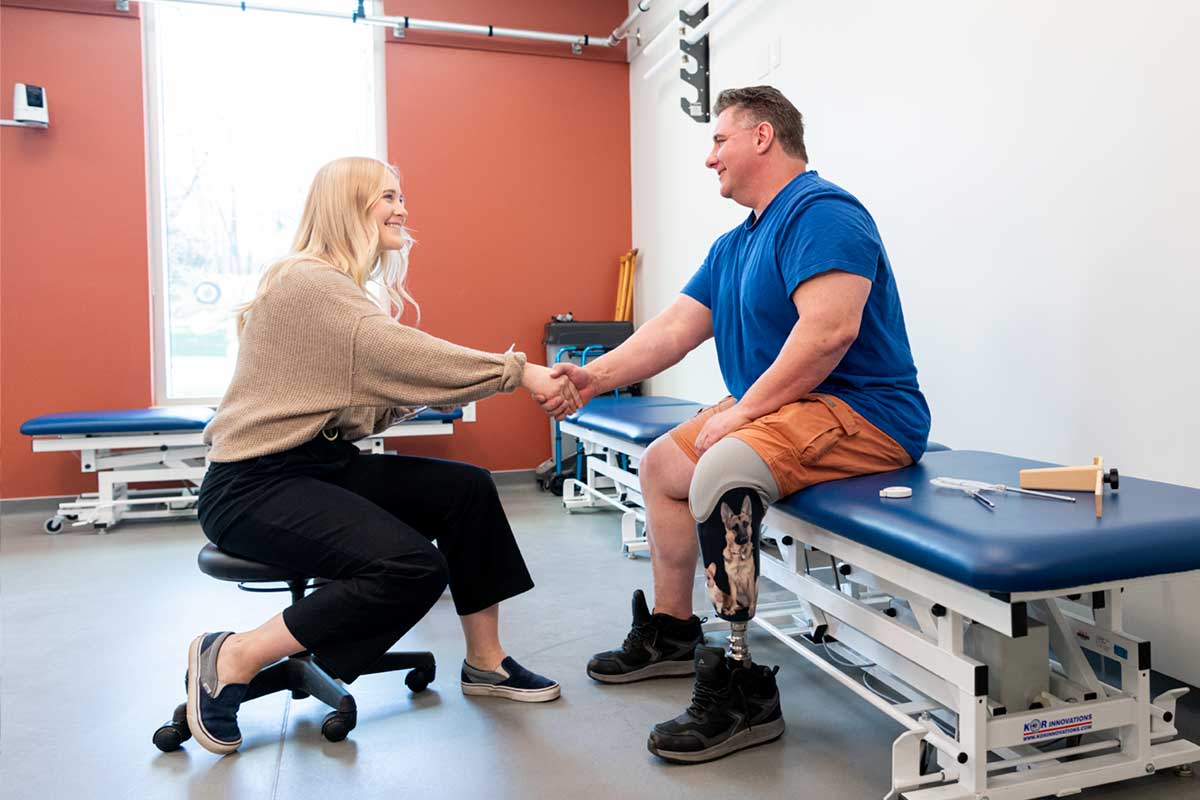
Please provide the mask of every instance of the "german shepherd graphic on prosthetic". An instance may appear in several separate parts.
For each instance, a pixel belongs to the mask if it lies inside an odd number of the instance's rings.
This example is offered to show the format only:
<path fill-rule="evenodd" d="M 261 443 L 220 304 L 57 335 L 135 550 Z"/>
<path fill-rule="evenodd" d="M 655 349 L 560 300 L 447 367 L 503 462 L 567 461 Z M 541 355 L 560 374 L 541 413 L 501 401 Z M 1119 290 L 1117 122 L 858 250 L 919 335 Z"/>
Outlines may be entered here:
<path fill-rule="evenodd" d="M 725 576 L 728 584 L 728 592 L 722 590 L 717 581 L 717 565 L 715 560 L 707 565 L 705 571 L 708 594 L 718 614 L 724 618 L 744 615 L 745 620 L 754 616 L 757 602 L 757 580 L 754 552 L 754 537 L 751 500 L 747 494 L 737 514 L 725 501 L 721 502 L 720 511 L 724 532 L 725 547 L 721 552 Z"/>

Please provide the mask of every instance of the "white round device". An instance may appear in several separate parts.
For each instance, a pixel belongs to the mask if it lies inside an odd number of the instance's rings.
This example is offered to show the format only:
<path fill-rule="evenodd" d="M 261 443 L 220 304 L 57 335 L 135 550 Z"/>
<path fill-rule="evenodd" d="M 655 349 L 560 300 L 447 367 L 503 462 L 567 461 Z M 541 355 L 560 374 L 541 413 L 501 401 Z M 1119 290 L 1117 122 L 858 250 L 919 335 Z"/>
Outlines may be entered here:
<path fill-rule="evenodd" d="M 894 486 L 881 489 L 878 496 L 887 499 L 900 499 L 912 497 L 912 488 L 903 486 Z"/>

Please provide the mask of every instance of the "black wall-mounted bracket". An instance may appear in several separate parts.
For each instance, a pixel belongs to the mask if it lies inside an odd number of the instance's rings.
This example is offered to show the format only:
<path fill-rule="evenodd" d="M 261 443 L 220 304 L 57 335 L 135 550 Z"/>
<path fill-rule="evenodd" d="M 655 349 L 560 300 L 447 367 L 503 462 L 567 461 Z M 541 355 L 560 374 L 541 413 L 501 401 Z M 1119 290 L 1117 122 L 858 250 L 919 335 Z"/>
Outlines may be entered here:
<path fill-rule="evenodd" d="M 689 44 L 681 38 L 679 43 L 686 65 L 690 59 L 695 61 L 696 70 L 690 73 L 686 66 L 680 69 L 680 78 L 695 89 L 698 96 L 694 101 L 685 96 L 681 98 L 681 109 L 696 122 L 705 123 L 710 122 L 709 39 L 707 34 L 694 44 Z M 679 13 L 681 22 L 686 26 L 693 29 L 708 17 L 708 5 L 706 4 L 691 16 L 681 9 Z"/>

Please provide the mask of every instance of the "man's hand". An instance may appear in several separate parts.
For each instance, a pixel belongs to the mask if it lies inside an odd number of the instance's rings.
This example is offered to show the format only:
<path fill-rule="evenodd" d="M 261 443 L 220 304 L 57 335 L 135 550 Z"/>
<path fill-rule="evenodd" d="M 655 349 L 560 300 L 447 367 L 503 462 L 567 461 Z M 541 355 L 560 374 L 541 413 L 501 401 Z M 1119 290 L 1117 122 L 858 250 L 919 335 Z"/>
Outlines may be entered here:
<path fill-rule="evenodd" d="M 561 393 L 558 397 L 548 396 L 536 398 L 546 413 L 559 420 L 588 402 L 595 396 L 597 390 L 596 381 L 590 372 L 570 362 L 559 362 L 550 372 L 551 377 L 563 382 L 570 387 L 569 391 Z M 575 408 L 563 412 L 563 404 L 568 397 L 574 397 L 579 405 Z"/>
<path fill-rule="evenodd" d="M 576 388 L 568 378 L 553 376 L 548 368 L 537 364 L 526 364 L 522 377 L 522 386 L 527 389 L 537 402 L 545 409 L 549 406 L 553 406 L 554 412 L 547 411 L 555 418 L 559 420 L 579 409 L 583 403 Z"/>
<path fill-rule="evenodd" d="M 711 416 L 698 434 L 694 443 L 697 453 L 701 455 L 727 434 L 752 421 L 752 419 L 735 404 L 730 407 Z"/>

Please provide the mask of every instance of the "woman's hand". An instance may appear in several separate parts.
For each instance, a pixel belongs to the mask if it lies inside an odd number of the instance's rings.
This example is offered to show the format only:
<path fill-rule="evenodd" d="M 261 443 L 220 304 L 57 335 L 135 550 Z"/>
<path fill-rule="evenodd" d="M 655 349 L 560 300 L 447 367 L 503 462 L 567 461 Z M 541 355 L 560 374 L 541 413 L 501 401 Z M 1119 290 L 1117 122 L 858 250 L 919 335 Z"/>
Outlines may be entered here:
<path fill-rule="evenodd" d="M 552 400 L 558 399 L 562 401 L 555 404 L 554 418 L 560 420 L 579 409 L 582 405 L 579 394 L 574 385 L 568 377 L 553 377 L 549 368 L 537 364 L 527 363 L 522 374 L 521 385 L 544 407 Z"/>
<path fill-rule="evenodd" d="M 570 362 L 560 362 L 551 369 L 551 377 L 555 378 L 564 377 L 572 383 L 581 407 L 595 397 L 598 391 L 598 385 L 596 379 L 587 369 Z M 539 399 L 544 411 L 551 416 L 557 416 L 560 410 L 559 406 L 566 402 L 566 397 L 549 397 L 544 400 Z"/>

